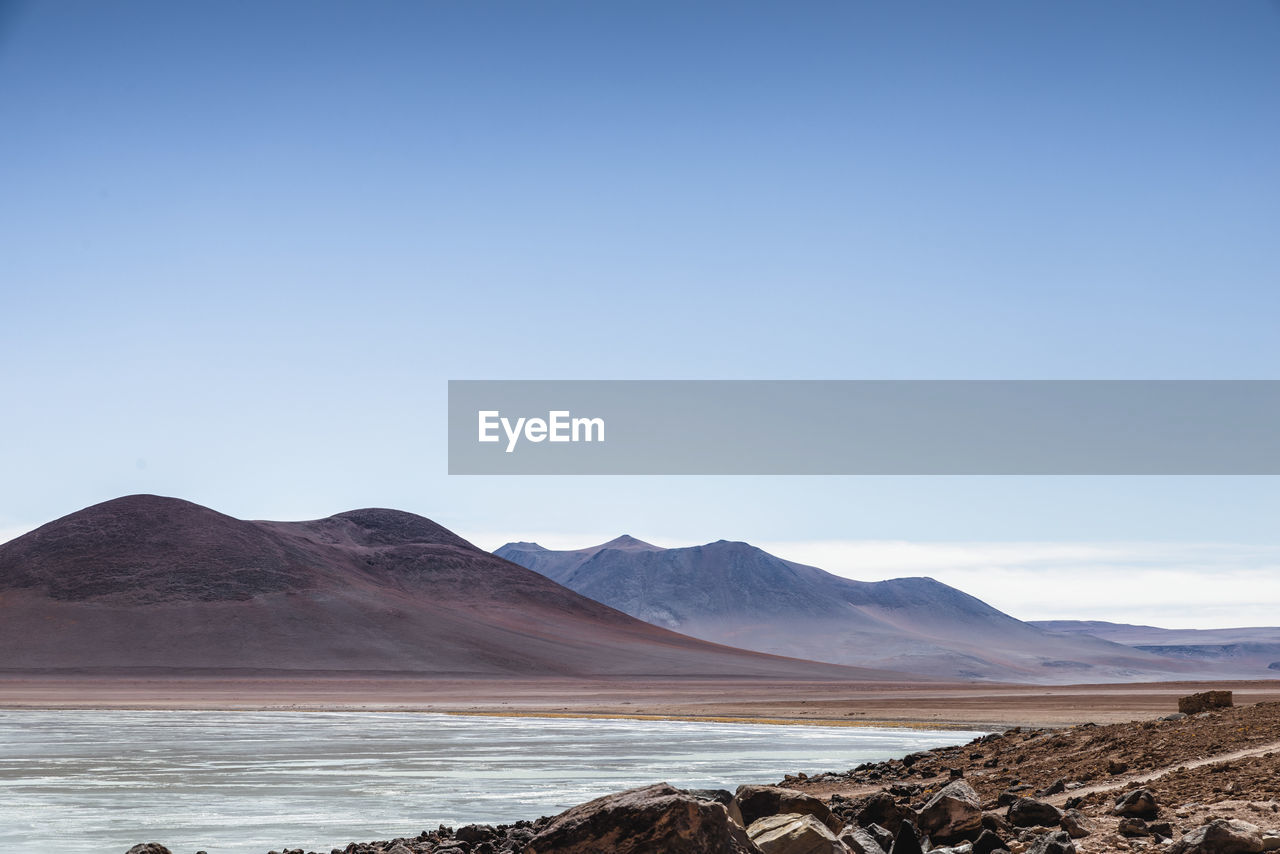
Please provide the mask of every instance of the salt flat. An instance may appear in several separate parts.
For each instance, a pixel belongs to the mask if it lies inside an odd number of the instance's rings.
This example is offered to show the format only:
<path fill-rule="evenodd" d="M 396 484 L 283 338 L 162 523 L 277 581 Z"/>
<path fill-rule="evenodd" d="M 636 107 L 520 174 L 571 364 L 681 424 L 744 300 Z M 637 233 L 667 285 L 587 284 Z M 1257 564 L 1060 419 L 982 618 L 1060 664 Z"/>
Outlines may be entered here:
<path fill-rule="evenodd" d="M 611 791 L 663 780 L 682 787 L 734 787 L 745 782 L 769 783 L 796 769 L 846 770 L 865 761 L 881 760 L 934 746 L 967 741 L 978 733 L 894 728 L 795 727 L 697 722 L 501 717 L 400 713 L 30 710 L 0 712 L 0 850 L 66 854 L 122 852 L 141 840 L 159 840 L 181 854 L 259 854 L 293 844 L 326 851 L 354 840 L 414 835 L 442 824 L 507 823 L 553 813 Z"/>

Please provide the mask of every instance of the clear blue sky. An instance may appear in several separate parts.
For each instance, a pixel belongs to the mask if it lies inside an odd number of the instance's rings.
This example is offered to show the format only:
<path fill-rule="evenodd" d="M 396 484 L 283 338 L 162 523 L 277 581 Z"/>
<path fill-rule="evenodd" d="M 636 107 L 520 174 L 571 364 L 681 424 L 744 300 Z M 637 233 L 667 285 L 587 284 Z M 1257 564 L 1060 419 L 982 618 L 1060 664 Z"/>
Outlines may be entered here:
<path fill-rule="evenodd" d="M 369 505 L 407 508 L 472 534 L 632 533 L 657 539 L 1166 540 L 1279 543 L 1280 485 L 1272 478 L 1208 478 L 450 478 L 445 474 L 444 405 L 448 378 L 1277 378 L 1280 350 L 1280 7 L 1270 2 L 719 2 L 36 2 L 0 3 L 0 395 L 0 537 L 118 494 L 143 491 L 182 496 L 242 517 L 303 518 Z"/>

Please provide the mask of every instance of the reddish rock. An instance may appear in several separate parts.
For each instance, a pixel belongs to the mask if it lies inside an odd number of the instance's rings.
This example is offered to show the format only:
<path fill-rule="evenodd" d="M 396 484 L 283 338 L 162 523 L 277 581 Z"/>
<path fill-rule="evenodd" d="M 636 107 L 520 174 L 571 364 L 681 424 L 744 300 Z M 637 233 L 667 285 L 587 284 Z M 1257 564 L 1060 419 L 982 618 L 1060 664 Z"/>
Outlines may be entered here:
<path fill-rule="evenodd" d="M 976 838 L 982 829 L 982 811 L 978 795 L 970 785 L 962 780 L 955 780 L 939 790 L 922 808 L 919 815 L 919 829 L 937 843 L 946 843 Z"/>
<path fill-rule="evenodd" d="M 529 842 L 524 854 L 598 854 L 605 851 L 615 854 L 648 854 L 659 851 L 669 854 L 763 854 L 750 840 L 745 830 L 731 821 L 725 808 L 717 803 L 698 799 L 667 784 L 662 783 L 608 795 L 574 807 L 559 815 Z"/>
<path fill-rule="evenodd" d="M 780 787 L 756 785 L 739 786 L 733 802 L 729 806 L 729 815 L 743 827 L 748 827 L 761 818 L 772 815 L 789 814 L 811 815 L 835 833 L 841 830 L 840 820 L 834 817 L 826 803 L 814 796 L 798 791 Z"/>

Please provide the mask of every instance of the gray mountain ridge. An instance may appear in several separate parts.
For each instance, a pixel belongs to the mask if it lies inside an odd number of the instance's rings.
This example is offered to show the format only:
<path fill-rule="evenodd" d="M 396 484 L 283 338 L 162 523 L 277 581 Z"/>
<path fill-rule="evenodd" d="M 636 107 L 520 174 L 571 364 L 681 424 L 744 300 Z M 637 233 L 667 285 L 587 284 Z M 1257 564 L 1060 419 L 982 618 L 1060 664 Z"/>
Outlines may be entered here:
<path fill-rule="evenodd" d="M 926 576 L 870 582 L 857 581 L 777 557 L 747 543 L 722 540 L 695 547 L 665 549 L 625 535 L 605 544 L 576 550 L 551 550 L 533 543 L 507 543 L 494 554 L 535 571 L 579 593 L 651 623 L 703 639 L 747 649 L 828 662 L 900 670 L 936 677 L 1052 683 L 1138 681 L 1224 675 L 1222 658 L 1213 663 L 1178 655 L 1163 655 L 1081 632 L 1056 632 L 1018 620 L 965 593 Z M 1268 672 L 1251 659 L 1238 668 L 1242 675 L 1265 676 Z"/>
<path fill-rule="evenodd" d="M 1054 632 L 1085 634 L 1123 644 L 1162 656 L 1234 670 L 1245 668 L 1269 671 L 1280 671 L 1280 627 L 1248 627 L 1209 629 L 1175 629 L 1097 621 L 1056 620 L 1052 621 L 1033 621 L 1032 625 Z"/>

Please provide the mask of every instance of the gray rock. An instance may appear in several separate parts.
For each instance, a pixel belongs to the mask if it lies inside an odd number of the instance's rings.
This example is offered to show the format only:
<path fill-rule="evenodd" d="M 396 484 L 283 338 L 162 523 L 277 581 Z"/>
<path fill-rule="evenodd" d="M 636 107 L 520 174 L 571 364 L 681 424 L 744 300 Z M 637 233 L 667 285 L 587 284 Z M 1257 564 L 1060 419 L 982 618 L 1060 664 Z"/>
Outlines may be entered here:
<path fill-rule="evenodd" d="M 1076 854 L 1076 846 L 1066 831 L 1059 830 L 1041 835 L 1028 849 L 1026 854 Z"/>
<path fill-rule="evenodd" d="M 1077 809 L 1065 811 L 1060 821 L 1060 825 L 1073 840 L 1089 836 L 1097 829 L 1094 822 Z"/>
<path fill-rule="evenodd" d="M 840 841 L 854 854 L 886 854 L 879 841 L 869 831 L 851 824 L 842 830 L 839 836 Z"/>
<path fill-rule="evenodd" d="M 890 850 L 894 841 L 894 834 L 889 831 L 884 827 L 874 822 L 864 826 L 864 828 L 878 843 L 882 849 L 887 852 Z"/>
<path fill-rule="evenodd" d="M 826 825 L 812 815 L 792 813 L 766 816 L 752 823 L 746 831 L 752 842 L 765 854 L 847 854 L 847 850 Z"/>
<path fill-rule="evenodd" d="M 138 844 L 129 849 L 125 854 L 173 854 L 168 848 L 158 843 L 151 842 L 151 843 Z"/>
<path fill-rule="evenodd" d="M 696 798 L 662 783 L 608 795 L 574 807 L 556 816 L 532 838 L 524 849 L 525 854 L 597 854 L 603 850 L 618 854 L 648 854 L 657 850 L 673 854 L 761 854 L 744 829 L 733 822 L 724 806 Z"/>
<path fill-rule="evenodd" d="M 973 854 L 974 850 L 973 842 L 965 842 L 957 845 L 930 848 L 928 854 Z"/>
<path fill-rule="evenodd" d="M 1116 815 L 1151 820 L 1157 818 L 1159 811 L 1159 806 L 1153 794 L 1145 789 L 1136 789 L 1123 794 L 1116 800 L 1113 811 Z"/>
<path fill-rule="evenodd" d="M 981 831 L 982 811 L 979 797 L 972 787 L 964 780 L 955 780 L 939 790 L 925 805 L 919 814 L 918 822 L 921 831 L 929 836 L 933 841 L 945 844 L 965 840 L 975 839 Z"/>
<path fill-rule="evenodd" d="M 1129 837 L 1150 836 L 1150 831 L 1146 823 L 1143 819 L 1130 817 L 1122 817 L 1118 823 L 1117 832 L 1123 836 Z"/>
<path fill-rule="evenodd" d="M 1030 798 L 1022 797 L 1009 806 L 1006 816 L 1008 821 L 1016 827 L 1054 827 L 1059 825 L 1063 814 L 1058 808 L 1048 803 Z"/>
<path fill-rule="evenodd" d="M 1190 831 L 1172 845 L 1169 849 L 1170 854 L 1260 854 L 1264 849 L 1263 837 L 1259 828 L 1249 823 L 1237 820 L 1217 819 L 1210 823 Z"/>
<path fill-rule="evenodd" d="M 1038 796 L 1045 797 L 1066 791 L 1067 781 L 1065 778 L 1059 778 L 1052 783 L 1047 787 L 1037 793 Z"/>

